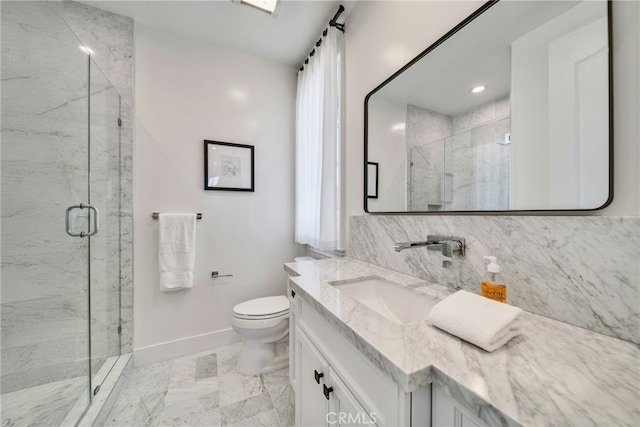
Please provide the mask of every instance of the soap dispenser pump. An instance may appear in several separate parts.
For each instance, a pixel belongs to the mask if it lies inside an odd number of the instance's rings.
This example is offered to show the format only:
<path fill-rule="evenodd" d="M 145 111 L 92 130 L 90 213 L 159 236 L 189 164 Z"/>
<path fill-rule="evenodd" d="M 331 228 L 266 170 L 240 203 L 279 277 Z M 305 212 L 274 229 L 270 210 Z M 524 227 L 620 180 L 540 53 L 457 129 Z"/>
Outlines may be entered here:
<path fill-rule="evenodd" d="M 481 285 L 481 296 L 498 301 L 503 303 L 507 303 L 507 290 L 501 275 L 499 274 L 500 268 L 496 262 L 497 258 L 493 256 L 485 256 L 484 258 L 489 260 L 490 262 L 487 266 L 487 271 Z"/>

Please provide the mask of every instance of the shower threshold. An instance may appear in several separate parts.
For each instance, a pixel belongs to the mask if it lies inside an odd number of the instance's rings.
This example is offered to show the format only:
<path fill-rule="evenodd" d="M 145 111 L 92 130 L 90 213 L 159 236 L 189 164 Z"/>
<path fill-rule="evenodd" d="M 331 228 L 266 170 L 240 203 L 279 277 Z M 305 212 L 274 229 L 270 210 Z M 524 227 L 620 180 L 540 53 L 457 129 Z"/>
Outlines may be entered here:
<path fill-rule="evenodd" d="M 122 355 L 108 358 L 95 376 L 94 383 L 99 385 L 99 390 L 96 394 L 94 387 L 94 395 L 91 403 L 87 408 L 86 401 L 86 396 L 81 396 L 61 424 L 61 426 L 84 426 L 89 427 L 95 425 L 103 425 L 122 388 L 127 374 L 131 368 L 132 364 L 132 353 L 127 353 Z"/>

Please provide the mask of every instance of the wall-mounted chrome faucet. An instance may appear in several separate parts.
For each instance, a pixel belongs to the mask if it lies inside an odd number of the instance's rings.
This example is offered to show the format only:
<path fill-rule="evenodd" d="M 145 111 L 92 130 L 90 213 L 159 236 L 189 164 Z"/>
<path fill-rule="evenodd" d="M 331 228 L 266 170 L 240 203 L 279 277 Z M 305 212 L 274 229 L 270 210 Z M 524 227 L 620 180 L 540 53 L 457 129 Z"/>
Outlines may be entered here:
<path fill-rule="evenodd" d="M 394 250 L 397 252 L 407 249 L 421 247 L 427 247 L 427 249 L 441 251 L 443 256 L 448 258 L 452 258 L 453 253 L 465 254 L 465 239 L 460 237 L 437 235 L 427 235 L 427 241 L 394 243 Z M 443 268 L 452 268 L 452 260 L 446 258 L 443 262 Z"/>

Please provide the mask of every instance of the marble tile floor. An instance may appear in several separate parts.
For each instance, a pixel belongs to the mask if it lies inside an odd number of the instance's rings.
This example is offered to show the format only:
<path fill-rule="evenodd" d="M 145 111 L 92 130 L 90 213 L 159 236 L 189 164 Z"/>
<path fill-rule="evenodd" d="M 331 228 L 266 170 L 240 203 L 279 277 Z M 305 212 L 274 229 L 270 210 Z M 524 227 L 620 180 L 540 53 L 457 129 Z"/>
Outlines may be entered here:
<path fill-rule="evenodd" d="M 289 427 L 294 425 L 294 394 L 288 378 L 288 368 L 257 376 L 243 375 L 234 370 L 241 344 L 235 344 L 214 350 L 133 369 L 126 382 L 104 425 L 125 427 L 152 426 L 258 426 Z"/>
<path fill-rule="evenodd" d="M 73 425 L 87 407 L 89 396 L 88 389 L 89 385 L 87 376 L 78 376 L 5 393 L 0 396 L 1 427 L 21 426 L 32 426 L 36 427 L 45 426 Z M 95 359 L 93 369 L 95 373 L 93 380 L 94 386 L 98 384 L 104 387 L 103 383 L 117 361 L 117 356 Z M 3 391 L 5 387 L 4 380 L 2 386 Z"/>
<path fill-rule="evenodd" d="M 2 427 L 25 426 L 59 426 L 83 393 L 87 393 L 87 377 L 76 377 L 3 394 L 0 398 L 2 418 Z"/>

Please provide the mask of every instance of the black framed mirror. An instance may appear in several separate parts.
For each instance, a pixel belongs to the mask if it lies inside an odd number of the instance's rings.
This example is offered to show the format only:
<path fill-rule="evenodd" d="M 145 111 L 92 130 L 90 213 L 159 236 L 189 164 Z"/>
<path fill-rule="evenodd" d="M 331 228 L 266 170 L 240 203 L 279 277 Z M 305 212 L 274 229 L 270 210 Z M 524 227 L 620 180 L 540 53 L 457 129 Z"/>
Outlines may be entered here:
<path fill-rule="evenodd" d="M 611 42 L 611 3 L 605 0 L 581 1 L 489 1 L 368 94 L 365 99 L 365 138 L 364 151 L 365 187 L 368 183 L 368 164 L 380 163 L 378 180 L 379 196 L 371 199 L 365 188 L 364 207 L 366 212 L 391 214 L 412 213 L 463 213 L 561 211 L 584 211 L 600 209 L 608 205 L 613 198 Z"/>

